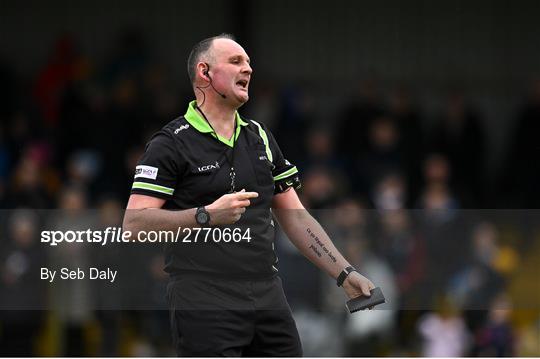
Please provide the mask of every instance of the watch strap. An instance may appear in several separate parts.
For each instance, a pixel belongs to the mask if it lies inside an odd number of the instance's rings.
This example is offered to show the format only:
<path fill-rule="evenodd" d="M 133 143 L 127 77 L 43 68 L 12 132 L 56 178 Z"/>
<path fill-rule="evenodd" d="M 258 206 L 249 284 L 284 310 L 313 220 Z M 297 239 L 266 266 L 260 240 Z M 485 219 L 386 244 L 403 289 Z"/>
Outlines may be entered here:
<path fill-rule="evenodd" d="M 338 275 L 336 284 L 337 284 L 338 287 L 342 286 L 343 283 L 350 273 L 357 271 L 353 266 L 348 266 Z"/>

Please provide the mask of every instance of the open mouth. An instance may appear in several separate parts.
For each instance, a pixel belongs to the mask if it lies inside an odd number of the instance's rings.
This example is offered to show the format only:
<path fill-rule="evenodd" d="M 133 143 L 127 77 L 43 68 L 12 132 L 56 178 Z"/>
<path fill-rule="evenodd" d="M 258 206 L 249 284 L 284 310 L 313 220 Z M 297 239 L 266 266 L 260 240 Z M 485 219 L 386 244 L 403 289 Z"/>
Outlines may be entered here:
<path fill-rule="evenodd" d="M 242 88 L 247 90 L 248 82 L 247 80 L 240 80 L 236 82 L 236 86 L 237 85 Z"/>

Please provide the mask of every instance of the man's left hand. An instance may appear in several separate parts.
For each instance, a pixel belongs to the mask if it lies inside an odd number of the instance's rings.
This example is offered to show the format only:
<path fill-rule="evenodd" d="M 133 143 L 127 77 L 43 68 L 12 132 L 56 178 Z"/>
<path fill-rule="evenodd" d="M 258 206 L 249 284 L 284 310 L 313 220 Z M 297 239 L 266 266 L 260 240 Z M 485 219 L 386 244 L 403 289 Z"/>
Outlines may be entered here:
<path fill-rule="evenodd" d="M 359 273 L 355 271 L 349 274 L 345 280 L 342 286 L 349 298 L 355 298 L 360 296 L 364 296 L 368 297 L 371 295 L 370 292 L 371 289 L 375 288 L 374 284 L 370 280 Z"/>

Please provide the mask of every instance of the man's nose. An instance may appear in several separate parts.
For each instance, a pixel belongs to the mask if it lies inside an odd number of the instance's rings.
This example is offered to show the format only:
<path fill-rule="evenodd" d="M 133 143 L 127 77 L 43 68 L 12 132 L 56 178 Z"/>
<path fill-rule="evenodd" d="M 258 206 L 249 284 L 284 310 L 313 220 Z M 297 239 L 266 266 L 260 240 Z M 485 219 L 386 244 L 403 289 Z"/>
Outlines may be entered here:
<path fill-rule="evenodd" d="M 243 68 L 242 72 L 247 74 L 251 75 L 253 71 L 250 65 L 249 64 L 245 64 L 247 65 Z"/>

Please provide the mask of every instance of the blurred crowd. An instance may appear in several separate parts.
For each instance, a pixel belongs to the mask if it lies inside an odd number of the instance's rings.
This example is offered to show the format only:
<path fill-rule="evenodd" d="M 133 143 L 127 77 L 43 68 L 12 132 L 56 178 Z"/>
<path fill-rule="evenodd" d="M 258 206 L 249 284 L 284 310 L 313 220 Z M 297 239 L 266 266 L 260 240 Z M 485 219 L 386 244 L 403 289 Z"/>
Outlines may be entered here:
<path fill-rule="evenodd" d="M 540 80 L 532 85 L 529 94 L 514 112 L 508 145 L 494 166 L 488 166 L 488 118 L 469 100 L 464 89 L 453 88 L 441 100 L 439 115 L 430 119 L 411 91 L 404 87 L 383 91 L 375 80 L 364 80 L 352 94 L 344 94 L 337 112 L 320 116 L 320 96 L 307 85 L 279 84 L 254 76 L 250 101 L 240 113 L 265 123 L 271 128 L 286 157 L 300 169 L 302 182 L 301 200 L 321 222 L 347 258 L 384 290 L 389 302 L 382 309 L 349 316 L 342 309 L 345 299 L 334 283 L 300 255 L 280 233 L 276 242 L 281 276 L 300 331 L 306 356 L 351 356 L 408 355 L 445 356 L 479 355 L 483 356 L 540 355 L 540 304 L 537 263 L 540 259 L 540 228 L 533 209 L 539 204 L 540 166 L 534 164 L 540 130 Z M 38 218 L 23 209 L 97 210 L 97 217 L 112 224 L 128 200 L 135 165 L 152 133 L 183 113 L 193 94 L 177 85 L 184 80 L 170 77 L 170 69 L 154 57 L 143 37 L 136 31 L 122 34 L 102 63 L 80 52 L 75 39 L 66 35 L 58 40 L 44 65 L 34 74 L 19 74 L 0 60 L 0 208 L 19 210 L 1 215 L 0 270 L 0 301 L 5 309 L 22 301 L 59 300 L 61 311 L 2 311 L 0 318 L 0 354 L 53 355 L 172 355 L 167 313 L 159 311 L 92 311 L 71 296 L 81 296 L 96 288 L 79 288 L 56 299 L 34 275 L 43 262 L 37 236 Z M 148 291 L 159 294 L 166 280 L 158 254 L 148 261 Z M 62 256 L 78 263 L 89 256 L 82 246 L 82 253 L 70 252 Z M 56 227 L 72 228 L 77 223 L 64 218 Z"/>

